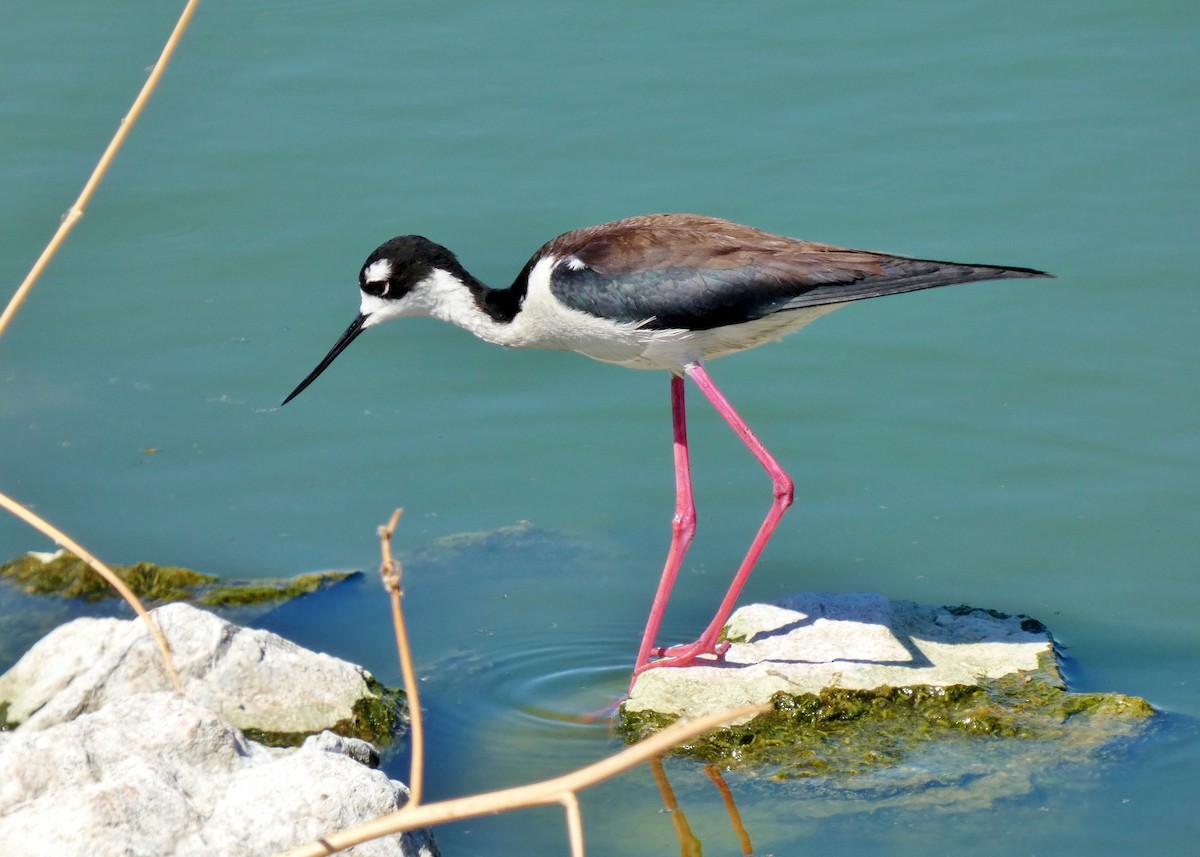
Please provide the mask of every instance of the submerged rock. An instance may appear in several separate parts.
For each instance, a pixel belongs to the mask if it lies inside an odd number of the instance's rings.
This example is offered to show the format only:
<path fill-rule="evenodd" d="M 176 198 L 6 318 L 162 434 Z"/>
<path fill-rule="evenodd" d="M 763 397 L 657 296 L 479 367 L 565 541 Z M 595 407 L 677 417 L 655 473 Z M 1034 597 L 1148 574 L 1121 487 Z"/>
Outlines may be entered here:
<path fill-rule="evenodd" d="M 324 729 L 386 745 L 403 730 L 406 714 L 403 693 L 383 687 L 365 669 L 328 655 L 308 651 L 273 633 L 239 627 L 187 604 L 174 603 L 150 611 L 169 642 L 185 693 L 257 740 L 274 745 L 294 745 Z M 173 689 L 160 655 L 141 619 L 81 618 L 57 628 L 37 643 L 0 679 L 0 728 L 21 725 L 31 732 L 67 722 L 130 695 Z"/>
<path fill-rule="evenodd" d="M 775 711 L 719 731 L 679 750 L 707 761 L 768 766 L 776 777 L 850 776 L 911 762 L 937 741 L 940 751 L 957 743 L 1010 738 L 1043 743 L 1047 760 L 1074 759 L 1115 739 L 1132 735 L 1154 711 L 1144 700 L 1119 694 L 1077 694 L 1066 690 L 1050 633 L 1036 620 L 969 608 L 933 608 L 867 594 L 834 595 L 803 593 L 775 603 L 744 606 L 731 617 L 725 636 L 732 644 L 723 659 L 688 667 L 652 669 L 639 677 L 621 710 L 619 727 L 632 741 L 677 719 L 772 701 Z M 977 750 L 965 754 L 976 765 Z"/>
<path fill-rule="evenodd" d="M 326 572 L 302 575 L 289 579 L 227 580 L 185 568 L 142 562 L 129 565 L 109 566 L 138 596 L 152 603 L 186 601 L 209 607 L 243 607 L 248 605 L 276 603 L 312 593 L 355 576 L 358 572 Z M 118 597 L 118 593 L 80 558 L 64 550 L 53 553 L 28 552 L 0 565 L 0 578 L 8 579 L 29 594 L 76 598 L 89 602 Z"/>
<path fill-rule="evenodd" d="M 265 857 L 310 842 L 325 834 L 401 808 L 408 798 L 408 788 L 369 766 L 375 753 L 368 743 L 323 732 L 293 750 L 272 750 L 251 740 L 212 710 L 178 693 L 134 693 L 74 719 L 37 729 L 27 724 L 13 733 L 0 733 L 0 849 L 6 857 L 107 855 Z M 437 857 L 438 851 L 428 830 L 379 839 L 356 847 L 351 853 L 373 857 Z"/>

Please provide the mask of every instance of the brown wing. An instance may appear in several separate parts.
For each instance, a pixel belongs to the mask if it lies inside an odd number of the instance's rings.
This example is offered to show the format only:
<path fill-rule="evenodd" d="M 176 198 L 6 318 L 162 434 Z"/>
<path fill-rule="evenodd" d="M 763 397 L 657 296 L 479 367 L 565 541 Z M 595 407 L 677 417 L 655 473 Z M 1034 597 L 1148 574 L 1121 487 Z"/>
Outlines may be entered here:
<path fill-rule="evenodd" d="M 882 274 L 877 254 L 785 237 L 719 218 L 692 214 L 654 214 L 635 217 L 572 231 L 556 238 L 543 248 L 560 257 L 572 255 L 596 272 L 612 276 L 642 271 L 686 268 L 723 270 L 766 264 L 791 271 L 791 276 L 803 276 L 807 270 L 816 282 Z"/>
<path fill-rule="evenodd" d="M 551 290 L 561 302 L 592 315 L 659 328 L 707 329 L 756 319 L 773 313 L 972 281 L 1049 275 L 1031 269 L 973 265 L 901 257 L 788 238 L 717 218 L 688 214 L 659 214 L 640 216 L 568 232 L 545 245 L 535 259 L 549 252 L 559 258 L 574 257 L 581 265 L 558 265 L 551 278 Z"/>

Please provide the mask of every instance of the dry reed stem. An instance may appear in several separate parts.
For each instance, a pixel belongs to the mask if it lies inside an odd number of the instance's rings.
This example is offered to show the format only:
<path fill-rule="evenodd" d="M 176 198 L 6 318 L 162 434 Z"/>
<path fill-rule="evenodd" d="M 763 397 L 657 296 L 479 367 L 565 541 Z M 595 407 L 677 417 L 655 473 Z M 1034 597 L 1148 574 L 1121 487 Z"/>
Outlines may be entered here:
<path fill-rule="evenodd" d="M 169 675 L 176 689 L 182 692 L 181 682 L 173 662 L 168 642 L 135 593 L 108 567 L 70 537 L 28 509 L 0 492 L 0 505 L 16 516 L 75 554 L 86 563 L 111 585 L 145 622 L 162 655 Z"/>
<path fill-rule="evenodd" d="M 390 547 L 392 534 L 403 512 L 403 508 L 397 508 L 386 525 L 379 528 L 382 559 L 380 572 L 385 587 L 389 593 L 399 659 L 410 715 L 410 755 L 411 759 L 408 808 L 420 805 L 423 791 L 424 747 L 423 727 L 417 683 L 401 607 L 402 591 L 402 566 L 393 558 Z"/>
<path fill-rule="evenodd" d="M 557 803 L 568 805 L 577 792 L 617 775 L 663 753 L 688 740 L 736 719 L 769 713 L 772 709 L 770 703 L 722 712 L 687 722 L 677 722 L 617 754 L 562 776 L 527 785 L 402 809 L 327 836 L 314 843 L 286 852 L 280 857 L 323 857 L 372 839 L 423 827 L 516 809 Z"/>
<path fill-rule="evenodd" d="M 101 181 L 157 85 L 200 0 L 189 0 L 149 76 L 77 199 L 64 216 L 58 229 L 0 316 L 0 336 L 2 336 L 10 321 L 75 224 L 81 217 Z"/>

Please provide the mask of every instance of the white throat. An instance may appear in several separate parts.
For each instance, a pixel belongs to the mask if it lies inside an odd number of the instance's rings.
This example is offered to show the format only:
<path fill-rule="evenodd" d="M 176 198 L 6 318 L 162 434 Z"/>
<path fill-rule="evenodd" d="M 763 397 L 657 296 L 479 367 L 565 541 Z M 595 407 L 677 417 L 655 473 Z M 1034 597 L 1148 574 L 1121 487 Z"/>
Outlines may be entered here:
<path fill-rule="evenodd" d="M 363 326 L 370 327 L 391 319 L 416 316 L 430 316 L 462 327 L 483 340 L 500 345 L 513 345 L 512 324 L 498 323 L 480 309 L 469 287 L 455 275 L 443 269 L 435 268 L 430 275 L 416 285 L 403 298 L 393 299 L 362 293 L 360 311 L 368 317 Z"/>

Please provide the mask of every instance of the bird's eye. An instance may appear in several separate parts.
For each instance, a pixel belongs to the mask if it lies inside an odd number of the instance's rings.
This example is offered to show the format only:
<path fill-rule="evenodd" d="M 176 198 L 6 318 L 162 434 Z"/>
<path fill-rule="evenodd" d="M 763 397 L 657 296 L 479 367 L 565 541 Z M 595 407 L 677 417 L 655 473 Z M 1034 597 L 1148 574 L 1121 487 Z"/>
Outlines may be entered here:
<path fill-rule="evenodd" d="M 387 297 L 389 291 L 391 286 L 391 280 L 378 280 L 368 281 L 363 284 L 362 289 L 365 293 L 378 297 Z"/>

